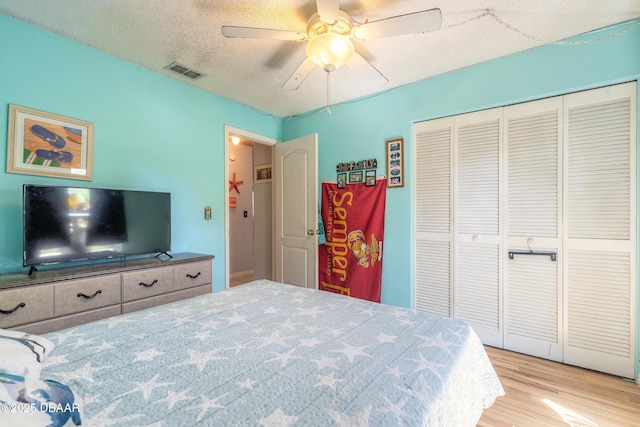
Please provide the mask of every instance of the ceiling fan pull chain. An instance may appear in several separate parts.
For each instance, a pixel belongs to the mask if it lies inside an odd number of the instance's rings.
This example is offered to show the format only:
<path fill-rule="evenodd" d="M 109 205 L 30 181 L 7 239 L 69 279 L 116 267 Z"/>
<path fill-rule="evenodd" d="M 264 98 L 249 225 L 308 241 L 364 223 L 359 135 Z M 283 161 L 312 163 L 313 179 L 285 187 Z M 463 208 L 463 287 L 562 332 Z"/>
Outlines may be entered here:
<path fill-rule="evenodd" d="M 331 115 L 331 111 L 330 94 L 330 74 L 331 74 L 328 70 L 327 73 L 327 102 L 326 111 L 328 115 Z"/>

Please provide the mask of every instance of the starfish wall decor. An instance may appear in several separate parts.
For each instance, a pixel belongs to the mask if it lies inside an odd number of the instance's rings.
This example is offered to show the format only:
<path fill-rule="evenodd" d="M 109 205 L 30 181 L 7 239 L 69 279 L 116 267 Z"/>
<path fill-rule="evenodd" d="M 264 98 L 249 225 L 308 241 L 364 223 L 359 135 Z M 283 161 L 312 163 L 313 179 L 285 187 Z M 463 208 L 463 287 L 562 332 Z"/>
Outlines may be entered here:
<path fill-rule="evenodd" d="M 230 184 L 229 188 L 229 192 L 231 192 L 232 189 L 235 189 L 238 194 L 240 194 L 238 187 L 238 185 L 243 183 L 243 180 L 237 180 L 236 178 L 236 174 L 234 171 L 232 180 L 229 180 L 229 184 Z"/>

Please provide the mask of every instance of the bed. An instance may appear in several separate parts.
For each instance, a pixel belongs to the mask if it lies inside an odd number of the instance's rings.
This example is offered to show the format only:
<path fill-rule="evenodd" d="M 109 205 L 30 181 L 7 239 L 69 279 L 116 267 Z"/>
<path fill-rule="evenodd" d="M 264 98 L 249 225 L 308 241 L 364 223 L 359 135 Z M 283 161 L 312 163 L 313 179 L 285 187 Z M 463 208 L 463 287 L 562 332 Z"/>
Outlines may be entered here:
<path fill-rule="evenodd" d="M 54 380 L 69 387 L 81 403 L 83 425 L 90 426 L 332 426 L 474 426 L 482 414 L 504 391 L 478 337 L 465 322 L 410 310 L 264 280 L 259 280 L 245 285 L 44 335 L 56 347 L 45 359 L 41 377 Z"/>

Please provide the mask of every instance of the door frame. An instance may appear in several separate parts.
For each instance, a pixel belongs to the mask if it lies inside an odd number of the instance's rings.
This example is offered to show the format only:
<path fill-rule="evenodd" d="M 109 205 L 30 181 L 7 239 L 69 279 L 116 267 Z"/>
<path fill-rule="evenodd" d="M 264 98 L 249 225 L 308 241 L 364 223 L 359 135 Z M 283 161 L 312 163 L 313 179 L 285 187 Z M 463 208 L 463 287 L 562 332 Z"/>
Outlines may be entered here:
<path fill-rule="evenodd" d="M 225 289 L 229 288 L 230 282 L 230 232 L 229 209 L 229 200 L 227 186 L 229 179 L 229 140 L 231 135 L 237 136 L 241 138 L 250 140 L 255 143 L 271 146 L 275 146 L 280 141 L 276 139 L 268 137 L 228 125 L 224 125 L 224 174 L 225 178 L 224 193 L 224 210 L 225 232 Z"/>

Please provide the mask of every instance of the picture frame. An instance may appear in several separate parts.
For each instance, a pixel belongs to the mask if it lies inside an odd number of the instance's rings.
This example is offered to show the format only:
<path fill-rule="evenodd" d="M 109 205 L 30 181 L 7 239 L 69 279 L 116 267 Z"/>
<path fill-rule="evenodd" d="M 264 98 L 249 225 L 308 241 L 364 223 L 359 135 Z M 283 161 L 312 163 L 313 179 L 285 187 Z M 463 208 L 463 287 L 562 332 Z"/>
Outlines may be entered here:
<path fill-rule="evenodd" d="M 349 172 L 349 183 L 360 183 L 364 181 L 363 176 L 363 172 L 362 170 L 360 171 L 355 171 Z"/>
<path fill-rule="evenodd" d="M 337 173 L 337 187 L 338 189 L 342 189 L 346 188 L 347 184 L 347 173 L 345 172 L 340 172 L 342 173 Z"/>
<path fill-rule="evenodd" d="M 372 170 L 366 170 L 365 173 L 365 186 L 375 186 L 376 184 L 376 170 L 374 169 Z"/>
<path fill-rule="evenodd" d="M 404 187 L 404 157 L 403 152 L 404 138 L 397 138 L 386 141 L 387 180 L 387 187 L 389 188 Z"/>
<path fill-rule="evenodd" d="M 63 178 L 91 181 L 92 175 L 93 135 L 94 131 L 93 123 L 73 118 L 10 104 L 9 109 L 8 135 L 7 142 L 7 160 L 6 173 L 12 173 Z"/>
<path fill-rule="evenodd" d="M 272 182 L 272 164 L 267 164 L 254 167 L 254 183 L 259 184 Z"/>

